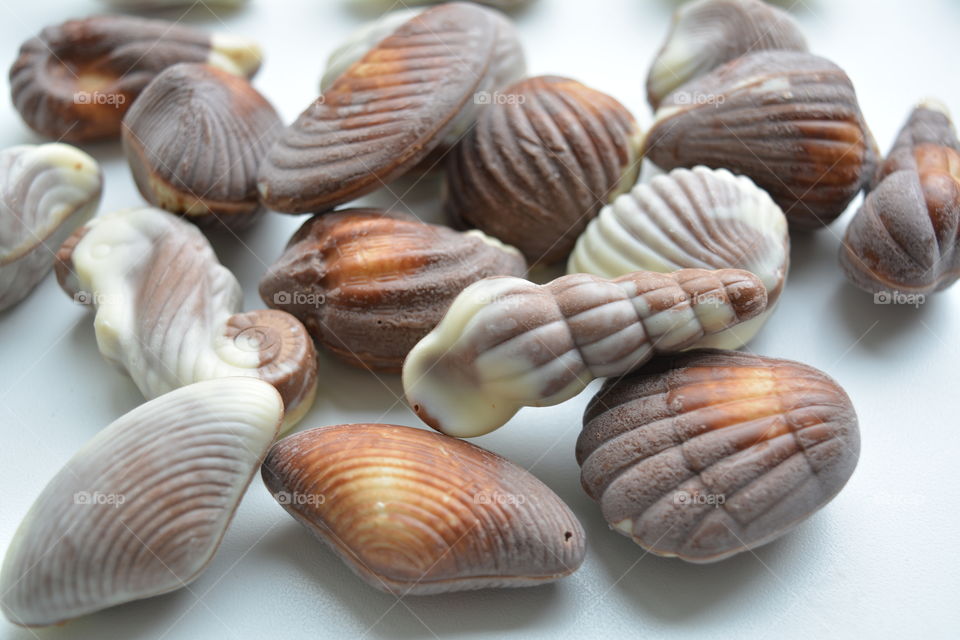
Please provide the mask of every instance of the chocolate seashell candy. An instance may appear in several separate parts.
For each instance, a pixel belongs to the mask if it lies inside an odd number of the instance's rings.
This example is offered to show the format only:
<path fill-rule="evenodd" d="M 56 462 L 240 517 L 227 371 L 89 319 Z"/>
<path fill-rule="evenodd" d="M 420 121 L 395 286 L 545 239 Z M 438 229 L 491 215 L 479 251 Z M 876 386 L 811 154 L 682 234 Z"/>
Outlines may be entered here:
<path fill-rule="evenodd" d="M 806 40 L 794 18 L 781 9 L 769 5 L 761 0 L 694 0 L 685 4 L 676 11 L 669 35 L 654 61 L 647 79 L 648 100 L 655 110 L 664 98 L 687 82 L 743 55 L 766 50 L 808 51 Z"/>
<path fill-rule="evenodd" d="M 10 82 L 13 103 L 27 124 L 42 135 L 70 142 L 79 142 L 118 137 L 123 116 L 143 89 L 163 70 L 179 62 L 202 62 L 235 74 L 250 77 L 259 69 L 261 58 L 260 48 L 252 41 L 225 34 L 213 34 L 169 21 L 112 15 L 105 15 L 70 21 L 46 28 L 37 36 L 24 43 L 10 71 Z"/>
<path fill-rule="evenodd" d="M 717 269 L 736 268 L 750 271 L 759 277 L 767 291 L 768 308 L 757 317 L 720 333 L 704 337 L 696 346 L 736 348 L 750 341 L 771 315 L 783 290 L 788 272 L 790 243 L 785 215 L 769 196 L 745 176 L 735 176 L 728 171 L 697 167 L 692 170 L 676 169 L 645 184 L 639 184 L 604 207 L 579 238 L 568 263 L 568 273 L 583 272 L 610 278 L 641 270 L 666 273 L 685 268 Z"/>
<path fill-rule="evenodd" d="M 415 428 L 378 424 L 352 424 L 313 429 L 284 438 L 271 449 L 262 467 L 262 478 L 273 496 L 292 516 L 326 544 L 363 580 L 379 590 L 399 595 L 424 595 L 483 588 L 532 586 L 555 581 L 577 570 L 585 556 L 585 534 L 579 522 L 564 502 L 532 474 L 501 457 L 466 442 Z"/>
<path fill-rule="evenodd" d="M 628 377 L 608 380 L 588 406 L 576 450 L 584 491 L 598 502 L 609 525 L 654 554 L 700 563 L 717 561 L 767 543 L 789 532 L 827 503 L 845 486 L 858 462 L 860 443 L 857 416 L 848 396 L 838 384 L 823 372 L 801 363 L 730 351 L 698 350 L 656 359 Z"/>
<path fill-rule="evenodd" d="M 960 234 L 960 142 L 946 106 L 929 100 L 917 107 L 900 133 L 891 152 L 878 173 L 874 187 L 847 228 L 840 254 L 840 262 L 849 280 L 860 288 L 873 293 L 921 295 L 946 289 L 960 277 L 960 252 L 956 249 Z"/>
<path fill-rule="evenodd" d="M 806 53 L 779 51 L 766 51 L 746 55 L 682 86 L 662 102 L 645 143 L 645 156 L 664 170 L 702 165 L 714 168 L 726 168 L 736 174 L 745 175 L 770 194 L 784 212 L 792 228 L 813 229 L 827 225 L 840 215 L 872 177 L 877 161 L 876 145 L 864 120 L 851 81 L 841 69 L 828 60 Z"/>
<path fill-rule="evenodd" d="M 289 312 L 301 320 L 316 341 L 347 363 L 381 371 L 398 372 L 409 350 L 438 323 L 454 298 L 469 284 L 492 275 L 524 275 L 527 266 L 520 252 L 478 231 L 458 232 L 445 227 L 423 223 L 407 216 L 377 210 L 356 209 L 317 216 L 307 221 L 291 239 L 285 252 L 260 282 L 260 295 L 268 306 Z"/>
<path fill-rule="evenodd" d="M 205 227 L 221 225 L 235 231 L 249 227 L 263 212 L 256 184 L 260 162 L 283 125 L 273 106 L 243 78 L 204 64 L 179 64 L 165 70 L 150 83 L 124 117 L 122 125 L 123 146 L 138 188 L 148 202 Z"/>

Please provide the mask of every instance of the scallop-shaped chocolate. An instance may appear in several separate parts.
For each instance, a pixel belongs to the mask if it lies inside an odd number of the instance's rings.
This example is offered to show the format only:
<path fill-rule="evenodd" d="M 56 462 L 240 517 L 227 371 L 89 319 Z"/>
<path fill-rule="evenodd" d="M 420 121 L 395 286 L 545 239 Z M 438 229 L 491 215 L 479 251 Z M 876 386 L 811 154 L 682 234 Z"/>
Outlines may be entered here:
<path fill-rule="evenodd" d="M 468 3 L 452 2 L 427 10 L 404 23 L 344 72 L 276 141 L 261 167 L 259 186 L 263 202 L 272 209 L 288 213 L 321 212 L 375 190 L 414 167 L 436 148 L 453 128 L 457 117 L 466 104 L 473 101 L 493 62 L 499 34 L 498 23 L 488 10 Z"/>
<path fill-rule="evenodd" d="M 80 142 L 119 136 L 123 116 L 143 89 L 163 70 L 179 62 L 204 62 L 238 75 L 253 76 L 260 66 L 261 54 L 259 47 L 251 41 L 228 34 L 212 34 L 187 26 L 163 20 L 107 15 L 70 21 L 46 28 L 37 36 L 24 43 L 9 75 L 13 102 L 27 124 L 40 134 L 60 140 Z"/>
<path fill-rule="evenodd" d="M 900 133 L 893 149 L 878 173 L 877 183 L 848 227 L 840 253 L 840 260 L 849 280 L 866 291 L 886 294 L 891 301 L 896 294 L 912 295 L 932 293 L 950 287 L 960 276 L 960 251 L 956 248 L 960 239 L 960 143 L 946 107 L 930 100 L 916 108 Z"/>
<path fill-rule="evenodd" d="M 664 170 L 701 165 L 725 169 L 747 176 L 769 193 L 785 213 L 791 227 L 810 229 L 825 226 L 838 217 L 871 178 L 876 168 L 876 146 L 865 122 L 851 80 L 839 67 L 824 59 L 804 52 L 766 51 L 746 55 L 684 85 L 664 100 L 645 142 L 645 155 Z"/>
<path fill-rule="evenodd" d="M 507 88 L 479 116 L 476 125 L 449 157 L 447 168 L 447 210 L 452 219 L 480 229 L 521 250 L 531 263 L 552 263 L 567 257 L 580 233 L 605 204 L 634 185 L 639 171 L 638 151 L 640 131 L 632 115 L 616 99 L 568 78 L 542 76 L 525 79 Z"/>
<path fill-rule="evenodd" d="M 178 64 L 162 72 L 144 91 L 124 117 L 122 131 L 124 149 L 139 190 L 151 204 L 181 215 L 202 226 L 224 226 L 235 231 L 247 227 L 263 214 L 256 183 L 260 162 L 283 125 L 271 104 L 242 77 L 203 64 Z"/>
<path fill-rule="evenodd" d="M 163 210 L 146 207 L 102 214 L 70 236 L 58 252 L 56 270 L 60 286 L 78 302 L 96 307 L 94 326 L 100 354 L 128 373 L 146 398 L 154 398 L 171 390 L 201 380 L 237 376 L 255 377 L 273 384 L 281 392 L 285 405 L 287 429 L 301 419 L 313 404 L 318 380 L 315 347 L 303 324 L 289 313 L 270 309 L 242 312 L 243 292 L 235 276 L 220 263 L 207 239 L 196 227 Z"/>
<path fill-rule="evenodd" d="M 15 305 L 27 296 L 54 266 L 56 252 L 69 234 L 92 217 L 100 201 L 103 179 L 100 167 L 92 157 L 76 148 L 59 142 L 39 146 L 22 145 L 0 150 L 0 311 Z"/>
<path fill-rule="evenodd" d="M 787 13 L 760 0 L 696 0 L 685 4 L 677 10 L 667 39 L 654 61 L 647 79 L 648 102 L 656 109 L 664 98 L 685 83 L 745 54 L 766 50 L 807 51 L 807 43 L 796 21 Z"/>
<path fill-rule="evenodd" d="M 698 563 L 714 562 L 764 544 L 787 533 L 827 503 L 843 488 L 857 465 L 860 445 L 857 416 L 846 392 L 826 374 L 805 364 L 732 351 L 698 350 L 653 360 L 646 367 L 627 377 L 608 380 L 588 406 L 576 450 L 584 490 L 599 503 L 609 525 L 652 553 Z"/>
<path fill-rule="evenodd" d="M 520 252 L 478 231 L 458 232 L 449 228 L 420 222 L 409 216 L 368 209 L 358 209 L 317 216 L 306 222 L 291 240 L 283 256 L 272 266 L 259 285 L 262 298 L 268 306 L 289 312 L 301 320 L 317 342 L 348 363 L 382 371 L 398 372 L 409 350 L 437 324 L 454 298 L 469 284 L 492 275 L 524 275 L 527 266 Z"/>
<path fill-rule="evenodd" d="M 554 581 L 576 571 L 585 555 L 585 532 L 565 502 L 532 474 L 501 457 L 463 441 L 411 427 L 377 424 L 352 424 L 312 429 L 283 439 L 272 448 L 263 463 L 262 477 L 270 492 L 290 514 L 324 542 L 362 579 L 377 589 L 399 595 L 423 595 L 482 588 L 532 586 Z"/>
<path fill-rule="evenodd" d="M 251 378 L 223 378 L 183 387 L 137 407 L 101 431 L 71 458 L 37 498 L 9 544 L 0 575 L 0 606 L 9 621 L 28 627 L 52 625 L 116 605 L 173 591 L 193 581 L 209 564 L 259 464 L 275 438 L 283 416 L 283 402 L 271 385 Z"/>
<path fill-rule="evenodd" d="M 640 270 L 667 273 L 686 268 L 716 269 L 735 268 L 747 270 L 758 276 L 767 290 L 768 308 L 757 317 L 720 333 L 704 337 L 697 346 L 737 348 L 753 338 L 772 313 L 784 286 L 789 266 L 789 237 L 785 215 L 769 196 L 745 176 L 735 176 L 728 171 L 697 167 L 692 170 L 677 169 L 646 184 L 639 184 L 604 208 L 579 238 L 568 263 L 568 273 L 586 272 L 610 279 Z"/>

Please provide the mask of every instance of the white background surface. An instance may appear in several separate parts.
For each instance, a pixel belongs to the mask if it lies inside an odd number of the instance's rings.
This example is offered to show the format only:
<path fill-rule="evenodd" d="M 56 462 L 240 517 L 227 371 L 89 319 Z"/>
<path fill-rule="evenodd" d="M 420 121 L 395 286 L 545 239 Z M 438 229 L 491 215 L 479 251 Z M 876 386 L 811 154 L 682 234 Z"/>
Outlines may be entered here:
<path fill-rule="evenodd" d="M 0 638 L 135 638 L 514 637 L 518 638 L 735 637 L 956 637 L 960 632 L 958 526 L 960 415 L 957 368 L 960 361 L 960 285 L 918 308 L 875 306 L 871 297 L 847 285 L 837 264 L 837 246 L 852 210 L 828 230 L 794 237 L 793 268 L 779 309 L 750 349 L 761 354 L 798 359 L 823 369 L 845 385 L 860 415 L 863 455 L 845 491 L 787 538 L 713 566 L 695 566 L 647 555 L 627 539 L 608 530 L 596 506 L 581 492 L 573 447 L 589 392 L 555 409 L 524 410 L 504 429 L 474 441 L 529 468 L 568 501 L 587 528 L 589 553 L 580 572 L 548 587 L 398 599 L 370 589 L 274 502 L 256 476 L 211 567 L 186 590 L 102 612 L 54 629 L 28 631 L 0 621 Z M 62 294 L 51 275 L 24 303 L 0 318 L 0 550 L 5 550 L 20 520 L 50 477 L 95 432 L 142 401 L 132 381 L 106 364 L 97 352 L 90 313 Z M 867 119 L 886 151 L 914 101 L 934 94 L 960 113 L 960 4 L 954 0 L 803 0 L 794 7 L 814 50 L 843 66 L 855 81 Z M 651 120 L 642 90 L 647 68 L 665 33 L 674 2 L 666 0 L 543 0 L 517 17 L 532 73 L 566 74 L 614 95 L 632 109 L 646 129 Z M 340 0 L 254 0 L 250 7 L 217 18 L 201 7 L 183 21 L 259 38 L 267 59 L 256 83 L 289 122 L 313 99 L 327 53 L 364 19 Z M 419 425 L 401 401 L 399 379 L 350 369 L 323 355 L 317 403 L 300 428 L 347 422 L 378 421 Z M 246 287 L 247 308 L 261 308 L 255 285 L 303 218 L 272 214 L 242 238 L 216 238 L 218 255 Z M 21 42 L 46 25 L 100 10 L 94 0 L 0 0 L 0 68 L 7 70 Z M 102 211 L 141 204 L 117 143 L 85 147 L 105 165 L 106 187 Z M 423 184 L 410 193 L 378 193 L 366 202 L 396 206 L 437 221 L 436 184 Z M 42 141 L 24 126 L 10 103 L 5 70 L 0 83 L 0 147 Z"/>

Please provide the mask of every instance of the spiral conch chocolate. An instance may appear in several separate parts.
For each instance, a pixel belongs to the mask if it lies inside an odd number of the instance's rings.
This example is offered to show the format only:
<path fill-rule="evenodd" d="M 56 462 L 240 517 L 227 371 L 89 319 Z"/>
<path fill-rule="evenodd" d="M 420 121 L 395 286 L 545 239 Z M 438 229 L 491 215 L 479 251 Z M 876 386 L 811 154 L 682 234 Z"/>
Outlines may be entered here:
<path fill-rule="evenodd" d="M 584 272 L 611 279 L 634 271 L 646 270 L 666 273 L 685 268 L 738 268 L 752 272 L 760 278 L 767 290 L 768 308 L 757 317 L 721 333 L 705 336 L 696 346 L 736 348 L 750 341 L 772 313 L 784 287 L 789 267 L 790 240 L 785 216 L 769 195 L 744 176 L 735 176 L 728 171 L 697 167 L 692 170 L 678 169 L 635 187 L 604 208 L 579 238 L 568 263 L 568 273 Z"/>
<path fill-rule="evenodd" d="M 128 373 L 146 398 L 153 398 L 171 390 L 201 380 L 233 376 L 257 377 L 276 386 L 286 406 L 286 428 L 298 422 L 313 403 L 316 387 L 316 354 L 311 338 L 302 324 L 290 314 L 275 310 L 240 311 L 243 295 L 235 276 L 219 263 L 207 240 L 196 227 L 167 212 L 152 208 L 139 208 L 102 215 L 70 236 L 58 254 L 57 274 L 62 288 L 79 302 L 96 306 L 95 331 L 101 353 Z"/>
<path fill-rule="evenodd" d="M 668 274 L 638 271 L 609 281 L 589 274 L 566 275 L 543 286 L 515 277 L 490 277 L 468 286 L 455 300 L 438 326 L 412 349 L 403 366 L 403 383 L 408 403 L 426 423 L 444 433 L 461 437 L 480 436 L 503 425 L 523 406 L 552 406 L 575 396 L 594 378 L 621 375 L 643 364 L 656 354 L 687 349 L 705 337 L 755 317 L 767 307 L 767 293 L 760 279 L 748 272 L 734 269 L 717 270 L 687 269 Z"/>

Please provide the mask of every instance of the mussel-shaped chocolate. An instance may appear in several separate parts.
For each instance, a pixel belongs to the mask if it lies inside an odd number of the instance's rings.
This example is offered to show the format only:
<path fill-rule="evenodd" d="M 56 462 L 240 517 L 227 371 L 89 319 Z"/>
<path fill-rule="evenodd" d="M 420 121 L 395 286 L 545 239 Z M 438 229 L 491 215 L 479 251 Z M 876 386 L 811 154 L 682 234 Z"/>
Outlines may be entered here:
<path fill-rule="evenodd" d="M 760 0 L 697 0 L 687 3 L 677 10 L 667 39 L 654 61 L 647 79 L 648 102 L 656 109 L 664 98 L 687 82 L 745 54 L 766 50 L 807 51 L 807 43 L 796 21 L 787 13 Z"/>
<path fill-rule="evenodd" d="M 736 268 L 750 271 L 759 277 L 767 290 L 768 307 L 760 316 L 720 333 L 704 337 L 697 346 L 736 348 L 751 340 L 770 316 L 784 287 L 789 265 L 790 243 L 785 215 L 769 196 L 745 176 L 735 176 L 728 171 L 697 167 L 692 170 L 677 169 L 646 184 L 639 184 L 604 207 L 579 238 L 568 264 L 568 273 L 583 272 L 610 278 L 641 270 L 666 273 L 685 268 L 719 269 Z"/>
<path fill-rule="evenodd" d="M 768 305 L 763 283 L 751 273 L 734 269 L 716 270 L 688 269 L 666 274 L 639 271 L 609 281 L 589 274 L 568 275 L 541 286 L 516 277 L 491 277 L 472 284 L 457 297 L 438 326 L 413 348 L 403 365 L 403 385 L 409 405 L 427 424 L 449 435 L 472 438 L 501 427 L 523 406 L 552 406 L 576 396 L 595 378 L 625 375 L 657 354 L 688 349 L 704 338 L 758 316 Z"/>
<path fill-rule="evenodd" d="M 148 400 L 195 381 L 234 376 L 256 377 L 274 385 L 284 399 L 287 429 L 300 420 L 313 403 L 317 381 L 316 351 L 304 326 L 294 316 L 278 310 L 239 311 L 244 297 L 235 276 L 219 263 L 209 242 L 196 227 L 165 211 L 145 207 L 101 215 L 76 231 L 58 251 L 57 276 L 62 288 L 78 302 L 96 306 L 95 328 L 98 346 L 103 356 L 127 372 Z"/>
<path fill-rule="evenodd" d="M 269 102 L 242 77 L 203 64 L 178 64 L 162 72 L 143 92 L 123 119 L 122 134 L 124 149 L 137 185 L 146 200 L 156 206 L 181 215 L 202 226 L 224 226 L 235 231 L 247 227 L 263 213 L 256 184 L 260 161 L 282 127 L 280 118 Z"/>
<path fill-rule="evenodd" d="M 713 562 L 766 543 L 786 534 L 831 500 L 843 488 L 853 472 L 859 456 L 859 433 L 856 413 L 845 391 L 825 373 L 804 364 L 732 351 L 700 350 L 656 359 L 631 376 L 607 381 L 587 408 L 576 451 L 585 491 L 598 502 L 609 525 L 652 553 L 698 563 Z"/>
<path fill-rule="evenodd" d="M 0 311 L 13 306 L 27 296 L 53 267 L 57 250 L 69 234 L 92 217 L 100 201 L 103 182 L 101 169 L 94 159 L 80 150 L 65 144 L 53 143 L 39 146 L 23 145 L 0 150 Z"/>
<path fill-rule="evenodd" d="M 463 441 L 415 428 L 378 424 L 351 424 L 312 429 L 281 440 L 270 451 L 262 467 L 262 478 L 273 496 L 293 517 L 326 543 L 356 574 L 373 587 L 399 596 L 432 594 L 481 588 L 532 586 L 551 582 L 570 574 L 581 565 L 585 552 L 585 534 L 579 522 L 564 502 L 532 474 L 497 455 Z"/>
<path fill-rule="evenodd" d="M 276 141 L 261 167 L 259 186 L 263 202 L 271 209 L 288 213 L 322 212 L 376 190 L 411 169 L 435 149 L 453 129 L 459 114 L 476 96 L 495 61 L 501 21 L 491 12 L 470 3 L 453 2 L 429 9 L 402 24 L 344 72 Z"/>
<path fill-rule="evenodd" d="M 407 216 L 375 210 L 358 209 L 317 216 L 306 222 L 292 238 L 284 254 L 270 269 L 260 284 L 261 297 L 268 306 L 289 312 L 301 320 L 317 342 L 348 363 L 382 371 L 398 372 L 409 350 L 438 323 L 454 298 L 469 284 L 492 275 L 523 275 L 527 266 L 520 252 L 478 231 L 458 232 L 448 228 L 424 223 Z"/>
<path fill-rule="evenodd" d="M 224 34 L 210 34 L 194 28 L 163 20 L 108 15 L 70 21 L 46 28 L 37 36 L 24 43 L 9 75 L 13 102 L 27 124 L 40 134 L 61 140 L 80 142 L 119 136 L 123 116 L 143 89 L 164 69 L 179 62 L 204 62 L 238 75 L 251 76 L 259 69 L 261 55 L 259 47 L 251 41 Z"/>
<path fill-rule="evenodd" d="M 960 143 L 946 107 L 931 101 L 916 108 L 900 133 L 893 149 L 878 173 L 877 183 L 848 227 L 840 254 L 841 263 L 850 281 L 864 290 L 892 297 L 896 294 L 915 295 L 940 291 L 952 285 L 960 276 L 960 251 L 957 247 L 960 236 Z"/>
<path fill-rule="evenodd" d="M 274 387 L 253 378 L 225 378 L 188 385 L 141 405 L 109 425 L 79 450 L 47 485 L 24 518 L 8 547 L 0 576 L 0 607 L 11 622 L 30 627 L 56 624 L 112 606 L 173 591 L 193 581 L 209 564 L 256 470 L 276 436 L 283 416 L 283 404 Z"/>
<path fill-rule="evenodd" d="M 645 144 L 645 156 L 665 170 L 699 165 L 730 170 L 749 177 L 760 187 L 767 191 L 783 210 L 792 228 L 812 229 L 827 225 L 842 213 L 876 171 L 876 146 L 863 118 L 852 83 L 846 74 L 830 61 L 807 53 L 767 51 L 746 55 L 688 83 L 663 100 Z"/>
<path fill-rule="evenodd" d="M 632 115 L 616 99 L 570 79 L 550 75 L 525 79 L 505 89 L 489 107 L 480 112 L 476 125 L 448 158 L 446 210 L 456 222 L 474 226 L 521 250 L 530 263 L 554 263 L 567 257 L 578 236 L 605 203 L 634 185 L 639 171 L 638 154 L 640 131 Z"/>

